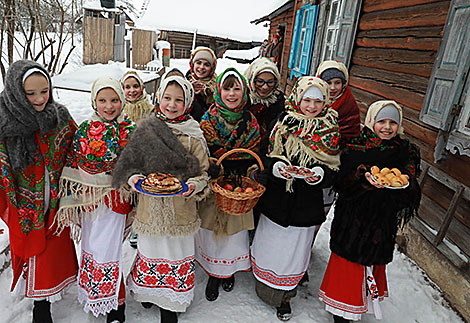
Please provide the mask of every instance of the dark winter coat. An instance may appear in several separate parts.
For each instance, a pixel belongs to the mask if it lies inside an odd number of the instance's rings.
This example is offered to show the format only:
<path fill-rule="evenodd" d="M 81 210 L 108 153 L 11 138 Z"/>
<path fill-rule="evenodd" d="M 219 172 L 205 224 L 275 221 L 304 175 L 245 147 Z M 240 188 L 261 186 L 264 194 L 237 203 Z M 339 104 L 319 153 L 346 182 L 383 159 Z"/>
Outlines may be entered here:
<path fill-rule="evenodd" d="M 261 144 L 261 156 L 264 156 L 262 160 L 265 168 L 263 173 L 267 175 L 266 191 L 259 200 L 256 206 L 256 211 L 260 212 L 274 222 L 284 227 L 292 226 L 301 227 L 308 227 L 323 223 L 326 219 L 323 202 L 323 188 L 331 186 L 335 178 L 336 173 L 324 165 L 318 164 L 309 165 L 310 169 L 317 166 L 322 168 L 324 172 L 324 178 L 318 185 L 310 185 L 303 179 L 293 179 L 293 193 L 286 192 L 286 180 L 275 177 L 272 172 L 274 163 L 280 160 L 266 157 L 267 149 L 269 138 L 266 137 Z M 298 165 L 294 159 L 291 164 Z M 271 130 L 275 122 L 274 121 L 269 129 Z"/>
<path fill-rule="evenodd" d="M 275 121 L 282 112 L 285 111 L 285 95 L 281 92 L 276 92 L 276 101 L 271 104 L 255 103 L 249 102 L 247 106 L 248 109 L 256 118 L 260 127 L 261 140 L 263 140 L 267 134 L 269 136 L 268 130 L 272 122 Z"/>
<path fill-rule="evenodd" d="M 406 140 L 397 138 L 381 145 L 387 149 L 374 148 L 363 151 L 356 151 L 343 153 L 341 161 L 341 167 L 335 189 L 339 193 L 335 206 L 334 217 L 331 228 L 330 247 L 331 251 L 348 260 L 363 265 L 384 265 L 392 261 L 396 235 L 399 226 L 402 220 L 406 221 L 414 215 L 419 205 L 421 192 L 415 176 L 416 175 L 405 171 L 410 164 L 413 170 L 419 166 L 419 151 Z M 409 187 L 405 189 L 393 190 L 385 188 L 378 189 L 373 186 L 365 179 L 364 174 L 372 165 L 391 168 L 395 167 L 410 176 Z"/>
<path fill-rule="evenodd" d="M 207 111 L 211 104 L 212 103 L 208 104 L 206 102 L 206 97 L 202 94 L 198 93 L 200 94 L 195 94 L 191 109 L 190 114 L 196 121 L 200 122 L 202 117 L 206 111 Z"/>

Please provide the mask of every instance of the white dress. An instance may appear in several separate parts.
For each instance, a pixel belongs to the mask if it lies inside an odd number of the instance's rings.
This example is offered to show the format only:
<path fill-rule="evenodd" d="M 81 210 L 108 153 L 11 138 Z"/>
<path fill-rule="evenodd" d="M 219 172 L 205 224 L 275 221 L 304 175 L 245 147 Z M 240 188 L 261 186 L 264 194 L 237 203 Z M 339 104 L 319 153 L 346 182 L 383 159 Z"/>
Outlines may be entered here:
<path fill-rule="evenodd" d="M 295 288 L 307 270 L 311 254 L 311 248 L 315 231 L 315 226 L 307 227 L 283 227 L 275 223 L 262 214 L 259 221 L 253 241 L 251 249 L 251 257 L 253 273 L 256 279 L 266 285 L 275 289 L 288 291 Z"/>
<path fill-rule="evenodd" d="M 106 206 L 102 205 L 93 211 L 82 215 L 81 236 L 81 255 L 79 272 L 78 277 L 78 299 L 80 303 L 84 305 L 85 312 L 91 311 L 94 315 L 105 314 L 118 307 L 118 299 L 122 276 L 122 244 L 126 220 L 126 215 L 120 214 L 113 211 Z"/>
<path fill-rule="evenodd" d="M 196 260 L 209 275 L 220 278 L 228 278 L 238 271 L 248 271 L 250 268 L 249 239 L 248 230 L 244 230 L 232 235 L 219 237 L 214 236 L 213 231 L 202 228 L 200 228 L 195 237 L 196 247 Z"/>
<path fill-rule="evenodd" d="M 160 307 L 175 312 L 184 312 L 190 304 L 194 295 L 195 268 L 194 259 L 194 234 L 178 237 L 173 237 L 165 235 L 159 236 L 151 236 L 139 233 L 138 238 L 138 247 L 136 256 L 127 280 L 128 287 L 135 300 L 139 302 L 149 302 L 155 304 Z"/>

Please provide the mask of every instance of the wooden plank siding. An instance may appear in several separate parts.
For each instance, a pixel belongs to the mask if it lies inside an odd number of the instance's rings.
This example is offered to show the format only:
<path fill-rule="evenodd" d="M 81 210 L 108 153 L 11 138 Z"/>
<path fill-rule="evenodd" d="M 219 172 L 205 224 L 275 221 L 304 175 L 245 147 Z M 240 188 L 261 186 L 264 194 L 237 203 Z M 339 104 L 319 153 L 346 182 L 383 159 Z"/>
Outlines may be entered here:
<path fill-rule="evenodd" d="M 110 60 L 114 60 L 114 51 L 113 47 L 114 39 L 114 19 L 107 19 L 89 16 L 85 16 L 83 26 L 84 30 L 83 53 L 83 63 L 87 64 L 106 63 Z"/>
<path fill-rule="evenodd" d="M 132 63 L 131 65 L 134 69 L 135 67 L 145 65 L 153 59 L 153 47 L 156 41 L 156 32 L 147 30 L 134 29 L 132 33 Z"/>
<path fill-rule="evenodd" d="M 434 151 L 438 130 L 420 121 L 419 117 L 443 32 L 450 1 L 416 0 L 364 0 L 356 37 L 355 46 L 351 60 L 350 73 L 350 83 L 351 89 L 358 102 L 363 119 L 369 105 L 374 101 L 388 99 L 396 100 L 404 109 L 404 125 L 406 137 L 420 148 L 422 160 L 466 186 L 470 186 L 470 175 L 468 169 L 470 158 L 449 153 L 446 160 L 438 164 L 434 163 Z M 424 183 L 420 212 L 420 216 L 426 224 L 437 231 L 442 224 L 445 210 L 449 207 L 454 191 L 431 178 Z M 460 247 L 466 255 L 470 256 L 470 235 L 468 234 L 470 226 L 470 202 L 462 199 L 445 237 Z"/>
<path fill-rule="evenodd" d="M 217 57 L 222 57 L 223 53 L 228 49 L 232 49 L 236 50 L 243 49 L 250 49 L 256 46 L 251 42 L 243 42 L 226 38 L 201 34 L 197 34 L 195 46 L 203 46 L 211 48 L 216 53 Z M 190 32 L 176 31 L 163 31 L 161 35 L 164 35 L 163 39 L 171 43 L 171 58 L 190 58 L 194 34 Z"/>
<path fill-rule="evenodd" d="M 294 82 L 290 80 L 290 73 L 291 71 L 288 67 L 289 60 L 291 47 L 292 43 L 292 39 L 293 29 L 295 21 L 295 11 L 292 9 L 284 12 L 271 20 L 270 27 L 269 36 L 269 40 L 271 40 L 276 31 L 278 25 L 285 25 L 285 31 L 283 43 L 280 69 L 281 77 L 280 87 L 285 93 L 290 92 L 290 88 L 293 86 Z"/>

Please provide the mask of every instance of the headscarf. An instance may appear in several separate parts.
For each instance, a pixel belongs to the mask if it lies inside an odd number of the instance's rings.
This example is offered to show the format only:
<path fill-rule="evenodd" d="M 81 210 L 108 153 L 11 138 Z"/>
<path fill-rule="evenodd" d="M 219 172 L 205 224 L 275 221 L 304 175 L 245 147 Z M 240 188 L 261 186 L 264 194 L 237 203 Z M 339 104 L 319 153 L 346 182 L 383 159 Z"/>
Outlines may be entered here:
<path fill-rule="evenodd" d="M 346 66 L 342 63 L 337 61 L 329 60 L 321 63 L 317 69 L 316 76 L 323 79 L 322 76 L 325 71 L 335 69 L 341 72 L 345 78 L 345 82 L 343 85 L 343 91 L 335 98 L 331 100 L 330 107 L 338 112 L 338 122 L 342 139 L 342 144 L 343 144 L 350 139 L 359 135 L 360 129 L 360 115 L 359 108 L 349 86 L 349 74 Z"/>
<path fill-rule="evenodd" d="M 21 60 L 14 63 L 9 67 L 5 81 L 5 85 L 4 89 L 0 94 L 0 136 L 5 142 L 8 152 L 10 164 L 13 170 L 25 169 L 27 166 L 32 164 L 37 153 L 38 147 L 35 137 L 35 132 L 38 131 L 42 134 L 52 131 L 58 127 L 64 125 L 72 120 L 71 116 L 63 106 L 54 101 L 52 92 L 51 79 L 44 67 L 34 61 L 26 60 Z M 29 101 L 25 94 L 23 80 L 24 75 L 32 70 L 39 70 L 41 74 L 45 76 L 49 85 L 49 99 L 43 111 L 37 112 Z"/>
<path fill-rule="evenodd" d="M 217 64 L 217 58 L 215 54 L 211 49 L 207 47 L 200 46 L 196 47 L 192 53 L 189 64 L 190 64 L 190 69 L 187 74 L 186 77 L 191 83 L 197 80 L 199 80 L 204 86 L 203 94 L 205 97 L 206 104 L 213 102 L 213 97 L 215 84 L 217 76 L 215 72 Z M 206 51 L 212 58 L 212 62 L 210 61 L 208 62 L 212 65 L 212 69 L 208 76 L 202 79 L 197 76 L 194 70 L 194 64 L 195 60 L 194 57 L 201 51 Z"/>
<path fill-rule="evenodd" d="M 317 163 L 325 165 L 335 171 L 339 169 L 339 141 L 340 139 L 339 128 L 337 124 L 337 113 L 332 109 L 328 108 L 329 96 L 326 82 L 316 77 L 310 76 L 304 76 L 299 79 L 294 86 L 290 95 L 286 101 L 286 109 L 287 113 L 277 122 L 272 131 L 269 139 L 268 156 L 281 159 L 290 164 L 294 161 L 298 166 L 309 167 Z M 313 86 L 317 87 L 323 95 L 324 106 L 320 114 L 315 117 L 309 117 L 303 114 L 300 109 L 300 103 L 306 91 Z"/>
<path fill-rule="evenodd" d="M 394 101 L 378 101 L 371 104 L 366 115 L 365 124 L 358 137 L 352 139 L 345 147 L 343 151 L 344 163 L 341 172 L 347 173 L 356 170 L 359 165 L 365 165 L 368 167 L 375 165 L 381 168 L 386 167 L 397 167 L 404 173 L 416 178 L 420 172 L 420 156 L 419 149 L 413 144 L 397 135 L 389 140 L 382 140 L 373 130 L 375 119 L 378 113 L 384 106 L 391 105 L 396 107 L 400 115 L 399 133 L 403 133 L 402 123 L 402 108 Z M 419 197 L 418 195 L 413 198 L 418 202 L 414 206 L 419 207 Z M 403 214 L 399 215 L 409 219 L 411 213 Z M 411 187 L 411 191 L 417 189 L 419 193 L 419 187 Z"/>
<path fill-rule="evenodd" d="M 194 97 L 194 90 L 190 82 L 182 77 L 178 76 L 171 76 L 165 78 L 162 82 L 157 92 L 157 98 L 158 102 L 155 107 L 155 113 L 158 118 L 168 123 L 180 123 L 192 119 L 189 113 L 191 108 Z M 165 114 L 160 110 L 160 104 L 162 100 L 165 91 L 170 82 L 174 81 L 181 87 L 184 97 L 184 111 L 182 115 L 176 118 L 172 119 L 167 118 Z"/>
<path fill-rule="evenodd" d="M 112 178 L 111 173 L 120 154 L 136 126 L 121 109 L 120 115 L 114 120 L 110 121 L 100 116 L 96 108 L 95 100 L 98 93 L 101 89 L 112 88 L 121 99 L 121 108 L 124 104 L 124 94 L 120 83 L 116 80 L 109 77 L 103 77 L 94 81 L 91 93 L 92 105 L 95 110 L 90 120 L 83 121 L 75 134 L 72 146 L 73 150 L 67 155 L 67 163 L 63 170 L 60 182 L 60 207 L 57 218 L 60 227 L 68 226 L 72 223 L 79 223 L 80 212 L 89 212 L 98 206 L 106 203 L 110 199 L 115 203 L 116 195 L 120 199 L 119 195 L 114 191 L 111 185 Z"/>
<path fill-rule="evenodd" d="M 396 103 L 395 101 L 391 100 L 380 100 L 382 101 L 377 101 L 371 104 L 367 112 L 364 125 L 373 131 L 374 131 L 374 125 L 376 121 L 376 118 L 380 110 L 381 110 L 385 107 L 391 105 L 395 107 L 398 111 L 399 115 L 399 123 L 398 121 L 399 126 L 397 134 L 400 135 L 404 134 L 404 130 L 402 124 L 403 117 L 402 114 L 402 110 L 401 106 Z"/>
<path fill-rule="evenodd" d="M 257 94 L 254 79 L 260 74 L 264 72 L 268 72 L 272 74 L 275 78 L 277 80 L 277 84 L 279 84 L 281 77 L 277 66 L 273 61 L 266 57 L 261 57 L 254 60 L 247 69 L 244 74 L 245 78 L 247 79 L 250 90 L 249 97 L 250 95 L 251 103 L 254 104 L 261 103 L 265 105 L 270 105 L 276 102 L 278 97 L 276 89 L 277 89 L 277 85 L 271 89 L 273 90 L 267 97 L 263 98 Z"/>
<path fill-rule="evenodd" d="M 144 83 L 136 71 L 128 71 L 121 77 L 120 82 L 123 89 L 124 89 L 124 83 L 128 78 L 132 77 L 136 79 L 140 86 L 142 93 L 140 97 L 133 101 L 128 100 L 126 96 L 125 100 L 124 111 L 132 121 L 137 122 L 146 117 L 150 114 L 153 109 L 153 105 L 150 103 L 148 95 L 146 92 Z"/>
<path fill-rule="evenodd" d="M 260 140 L 259 125 L 254 116 L 245 107 L 247 100 L 247 88 L 245 78 L 234 68 L 230 67 L 217 77 L 216 84 L 216 90 L 214 96 L 215 102 L 203 116 L 200 125 L 209 146 L 221 147 L 215 151 L 215 157 L 218 158 L 224 153 L 229 150 L 240 147 L 256 151 Z M 223 82 L 229 75 L 234 75 L 241 83 L 243 91 L 243 96 L 242 101 L 239 107 L 233 111 L 228 108 L 222 100 L 221 94 Z M 243 159 L 250 158 L 248 154 L 232 154 L 229 159 Z"/>

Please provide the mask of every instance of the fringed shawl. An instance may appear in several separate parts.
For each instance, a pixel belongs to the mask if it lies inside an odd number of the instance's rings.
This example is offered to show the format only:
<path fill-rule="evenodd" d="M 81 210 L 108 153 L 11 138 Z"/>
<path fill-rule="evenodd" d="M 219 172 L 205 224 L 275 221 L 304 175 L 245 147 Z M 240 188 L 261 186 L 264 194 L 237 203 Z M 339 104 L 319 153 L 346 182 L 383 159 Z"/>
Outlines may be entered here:
<path fill-rule="evenodd" d="M 339 128 L 337 124 L 337 112 L 328 108 L 326 103 L 321 113 L 314 118 L 308 117 L 300 111 L 300 103 L 305 92 L 309 87 L 314 86 L 318 87 L 321 91 L 324 97 L 324 102 L 328 102 L 328 97 L 327 86 L 325 82 L 315 77 L 306 76 L 299 79 L 292 90 L 291 94 L 286 102 L 287 113 L 283 114 L 272 130 L 269 141 L 268 152 L 267 157 L 278 158 L 290 164 L 294 162 L 299 166 L 310 167 L 317 163 L 324 165 L 336 172 L 339 168 L 340 163 L 339 150 L 339 141 L 340 139 Z M 286 183 L 287 192 L 292 190 L 290 181 Z"/>
<path fill-rule="evenodd" d="M 200 125 L 203 132 L 212 155 L 217 158 L 228 151 L 237 148 L 244 148 L 254 151 L 259 151 L 260 135 L 258 122 L 251 112 L 245 108 L 247 97 L 247 93 L 246 82 L 243 76 L 233 68 L 228 68 L 217 78 L 215 102 L 203 116 Z M 242 104 L 238 110 L 240 110 L 237 117 L 232 120 L 227 120 L 227 114 L 223 111 L 230 112 L 221 99 L 221 84 L 224 74 L 229 72 L 236 72 L 239 76 L 243 83 L 242 86 L 244 91 Z M 249 154 L 237 154 L 229 155 L 228 160 L 247 159 L 252 159 Z M 231 112 L 232 116 L 237 113 Z"/>
<path fill-rule="evenodd" d="M 75 134 L 72 145 L 72 150 L 67 156 L 67 163 L 63 170 L 60 182 L 60 192 L 61 200 L 57 220 L 60 228 L 80 223 L 81 212 L 89 212 L 102 205 L 107 205 L 111 208 L 124 202 L 122 195 L 113 189 L 111 173 L 123 149 L 136 126 L 125 113 L 121 113 L 117 118 L 111 121 L 104 118 L 95 110 L 90 120 L 82 122 Z M 94 109 L 96 96 L 101 89 L 112 88 L 121 99 L 122 108 L 124 95 L 121 87 L 118 81 L 110 78 L 99 78 L 93 83 L 91 98 Z M 131 196 L 126 196 L 127 201 Z"/>

